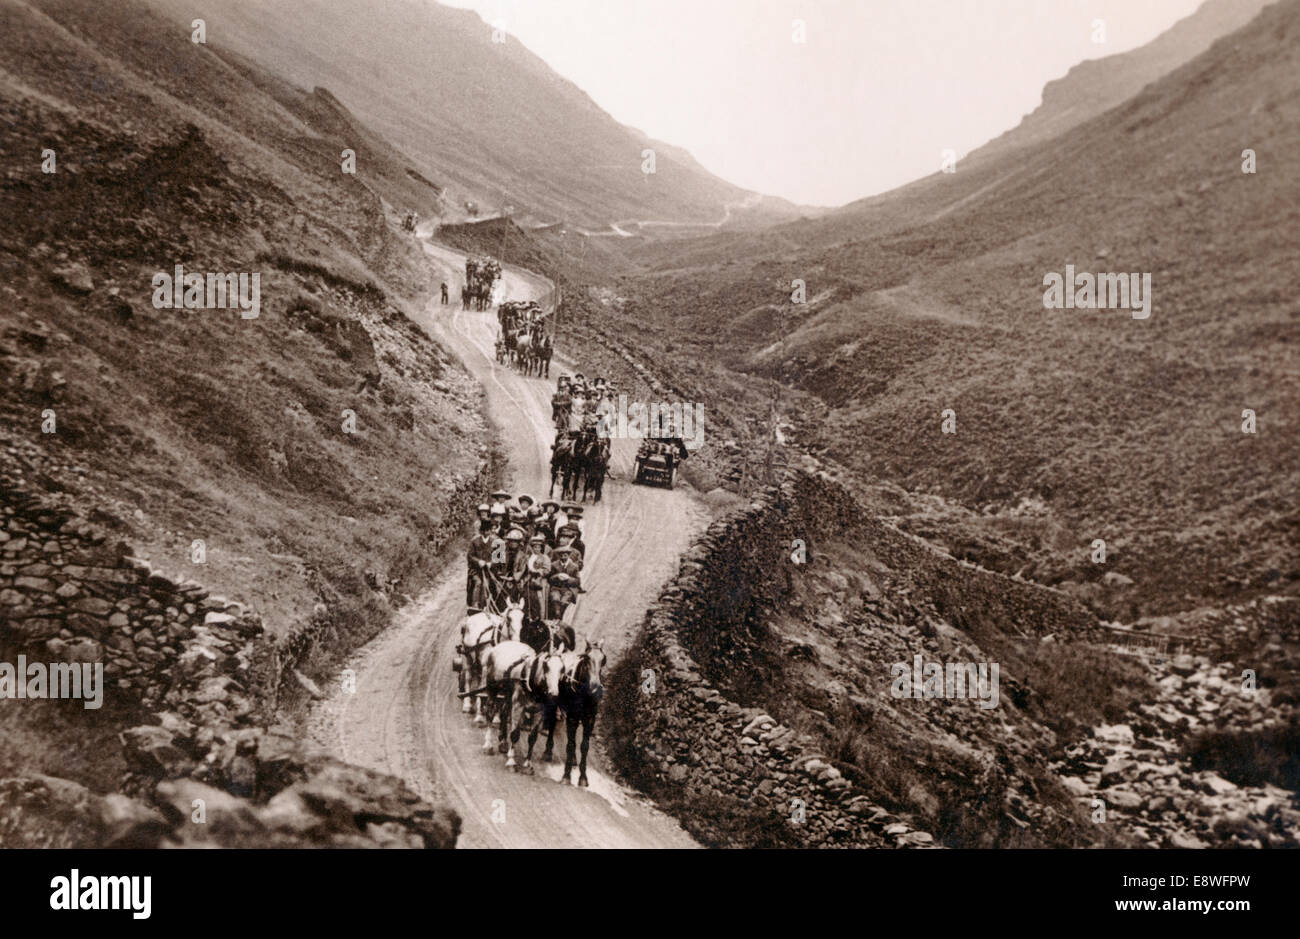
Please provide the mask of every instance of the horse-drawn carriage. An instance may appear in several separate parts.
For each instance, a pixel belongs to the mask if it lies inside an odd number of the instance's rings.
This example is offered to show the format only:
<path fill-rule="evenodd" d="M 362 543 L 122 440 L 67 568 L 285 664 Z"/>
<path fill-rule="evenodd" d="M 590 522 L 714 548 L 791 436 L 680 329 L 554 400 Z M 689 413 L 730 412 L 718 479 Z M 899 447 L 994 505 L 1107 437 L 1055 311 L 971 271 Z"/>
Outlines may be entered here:
<path fill-rule="evenodd" d="M 506 301 L 498 306 L 499 334 L 496 352 L 497 361 L 503 364 L 511 364 L 528 375 L 548 378 L 553 349 L 552 339 L 547 327 L 548 313 L 535 301 Z"/>
<path fill-rule="evenodd" d="M 490 256 L 480 258 L 467 258 L 465 264 L 466 275 L 461 304 L 466 307 L 472 306 L 479 311 L 486 310 L 491 304 L 493 289 L 502 272 L 500 263 Z"/>
<path fill-rule="evenodd" d="M 531 604 L 515 598 L 506 599 L 501 609 L 491 602 L 486 610 L 471 612 L 462 627 L 453 665 L 460 677 L 458 694 L 464 713 L 473 713 L 476 724 L 485 724 L 484 752 L 494 750 L 492 722 L 499 722 L 495 750 L 507 755 L 506 767 L 532 776 L 531 756 L 539 734 L 546 732 L 545 761 L 552 761 L 554 728 L 562 711 L 566 726 L 566 758 L 562 782 L 569 783 L 573 768 L 579 771 L 578 786 L 587 786 L 587 756 L 603 691 L 601 675 L 607 658 L 599 643 L 588 642 L 580 653 L 572 623 L 580 590 L 575 579 L 572 586 L 556 588 L 568 597 L 556 606 L 542 601 L 547 618 L 538 620 L 525 613 Z M 529 735 L 527 748 L 517 762 L 515 749 L 523 730 Z M 576 751 L 581 727 L 581 759 Z"/>

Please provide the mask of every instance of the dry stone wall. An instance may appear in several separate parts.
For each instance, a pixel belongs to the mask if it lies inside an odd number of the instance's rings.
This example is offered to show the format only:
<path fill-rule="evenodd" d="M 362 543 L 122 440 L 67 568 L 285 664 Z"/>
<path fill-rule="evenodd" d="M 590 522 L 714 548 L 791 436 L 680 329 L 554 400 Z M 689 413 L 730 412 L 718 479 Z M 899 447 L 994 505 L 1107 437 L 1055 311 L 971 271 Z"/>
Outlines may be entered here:
<path fill-rule="evenodd" d="M 1083 609 L 1062 594 L 961 563 L 865 514 L 849 493 L 827 476 L 800 472 L 747 506 L 714 523 L 684 557 L 678 574 L 648 613 L 637 647 L 625 658 L 608 708 L 614 756 L 620 770 L 674 811 L 689 830 L 706 843 L 733 846 L 779 844 L 813 846 L 930 846 L 935 839 L 879 806 L 847 779 L 811 738 L 777 722 L 760 707 L 740 705 L 725 692 L 748 648 L 762 639 L 764 622 L 800 574 L 795 552 L 803 545 L 802 563 L 815 563 L 818 540 L 844 537 L 846 531 L 864 539 L 863 551 L 895 570 L 906 569 L 944 616 L 957 623 L 977 621 L 1030 634 L 1088 630 L 1091 620 Z"/>
<path fill-rule="evenodd" d="M 0 780 L 0 847 L 197 845 L 241 847 L 366 846 L 453 847 L 461 824 L 456 812 L 426 803 L 395 778 L 355 767 L 309 749 L 289 734 L 271 729 L 280 687 L 323 633 L 316 621 L 275 642 L 267 636 L 259 617 L 240 603 L 212 594 L 198 582 L 170 575 L 131 555 L 130 547 L 32 484 L 15 450 L 0 466 L 0 661 L 103 665 L 103 706 L 124 721 L 120 737 L 128 772 L 107 794 L 76 782 L 33 774 Z M 496 469 L 485 459 L 478 476 L 461 484 L 478 491 Z M 447 517 L 448 539 L 464 519 Z M 193 815 L 198 803 L 205 806 L 201 823 Z M 0 706 L 21 706 L 21 701 L 2 700 Z"/>

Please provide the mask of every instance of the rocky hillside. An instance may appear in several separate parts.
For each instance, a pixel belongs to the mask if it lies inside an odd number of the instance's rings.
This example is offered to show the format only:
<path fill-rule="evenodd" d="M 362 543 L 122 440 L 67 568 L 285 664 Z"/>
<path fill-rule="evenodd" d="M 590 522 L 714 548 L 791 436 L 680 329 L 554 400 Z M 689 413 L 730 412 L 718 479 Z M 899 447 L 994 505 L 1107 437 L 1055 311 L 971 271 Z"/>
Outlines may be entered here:
<path fill-rule="evenodd" d="M 1002 157 L 1014 149 L 1050 139 L 1078 126 L 1133 97 L 1148 84 L 1166 75 L 1207 50 L 1214 41 L 1244 26 L 1275 0 L 1206 0 L 1195 12 L 1179 21 L 1151 42 L 1128 52 L 1087 60 L 1075 66 L 1063 77 L 1048 83 L 1043 90 L 1041 104 L 1018 125 L 969 155 L 966 162 Z"/>
<path fill-rule="evenodd" d="M 221 719 L 245 733 L 292 710 L 305 693 L 292 670 L 334 681 L 333 659 L 367 640 L 430 578 L 492 473 L 478 388 L 451 355 L 412 322 L 434 290 L 415 240 L 401 233 L 393 206 L 437 198 L 409 161 L 323 90 L 295 87 L 246 60 L 198 43 L 146 5 L 37 1 L 0 4 L 0 150 L 9 155 L 0 184 L 0 437 L 7 485 L 0 641 L 6 654 L 79 660 L 99 651 L 116 671 L 108 694 L 132 699 L 88 722 L 45 708 L 6 708 L 0 776 L 31 770 L 62 776 L 102 796 L 117 788 L 124 758 L 115 735 L 130 724 L 156 726 L 182 645 L 165 630 L 205 613 L 142 594 L 138 611 L 114 592 L 127 574 L 110 570 L 103 583 L 85 581 L 77 569 L 114 566 L 65 556 L 56 539 L 26 532 L 13 501 L 52 506 L 75 526 L 94 523 L 107 543 L 234 601 L 255 616 L 282 666 L 256 690 L 240 674 L 226 673 L 251 703 L 222 715 L 190 716 L 190 763 L 201 762 Z M 180 266 L 186 274 L 247 274 L 244 307 L 206 295 L 177 307 L 155 281 Z M 357 154 L 357 173 L 342 171 L 344 149 Z M 230 693 L 225 680 L 200 695 Z"/>
<path fill-rule="evenodd" d="M 674 335 L 673 368 L 703 361 L 782 382 L 793 394 L 786 412 L 803 443 L 863 473 L 899 482 L 928 504 L 913 530 L 996 569 L 1064 586 L 1092 599 L 1109 573 L 1137 584 L 1097 609 L 1109 617 L 1135 618 L 1296 586 L 1296 519 L 1290 493 L 1300 486 L 1290 417 L 1300 402 L 1300 386 L 1287 338 L 1294 325 L 1297 177 L 1289 168 L 1296 143 L 1296 69 L 1300 3 L 1270 5 L 1252 22 L 1123 103 L 1062 136 L 1019 150 L 1013 158 L 950 177 L 965 195 L 934 210 L 900 189 L 894 209 L 775 229 L 760 238 L 721 236 L 684 246 L 660 246 L 644 254 L 652 272 L 624 280 L 628 320 Z M 1150 272 L 1154 286 L 1151 316 L 1138 321 L 1126 310 L 1046 311 L 1043 278 L 1068 264 L 1086 272 Z M 1089 547 L 1099 537 L 1108 543 L 1107 564 L 1093 564 Z M 791 304 L 791 281 L 805 280 L 808 303 Z M 1244 174 L 1244 149 L 1271 165 Z M 1263 421 L 1254 435 L 1241 431 L 1246 408 Z M 943 410 L 956 414 L 956 434 L 941 433 Z"/>
<path fill-rule="evenodd" d="M 707 843 L 723 846 L 1063 847 L 1067 846 L 1296 847 L 1300 825 L 1294 745 L 1300 672 L 1300 604 L 1277 597 L 1175 638 L 1164 656 L 1143 655 L 1124 647 L 1065 594 L 964 564 L 883 522 L 815 467 L 714 523 L 648 615 L 640 642 L 619 667 L 610 709 L 618 767 Z M 997 683 L 956 697 L 899 693 L 896 662 L 911 674 L 917 656 L 925 663 L 997 666 Z M 1259 671 L 1243 683 L 1242 667 Z"/>

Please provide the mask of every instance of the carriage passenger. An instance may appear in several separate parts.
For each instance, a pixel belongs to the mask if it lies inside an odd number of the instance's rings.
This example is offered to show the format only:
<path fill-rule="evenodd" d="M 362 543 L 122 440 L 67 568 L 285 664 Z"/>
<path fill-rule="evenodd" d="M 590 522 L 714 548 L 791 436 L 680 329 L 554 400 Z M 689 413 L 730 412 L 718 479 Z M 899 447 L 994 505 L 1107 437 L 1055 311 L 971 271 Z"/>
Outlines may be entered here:
<path fill-rule="evenodd" d="M 495 534 L 493 521 L 489 519 L 480 521 L 479 530 L 472 539 L 467 554 L 468 567 L 467 586 L 467 608 L 471 614 L 486 609 L 489 597 L 489 574 L 493 560 L 504 548 L 501 539 Z"/>
<path fill-rule="evenodd" d="M 557 529 L 557 538 L 560 548 L 570 548 L 576 553 L 580 570 L 585 556 L 585 544 L 582 539 L 581 531 L 574 522 L 570 521 Z"/>
<path fill-rule="evenodd" d="M 568 430 L 572 433 L 579 433 L 583 428 L 583 424 L 586 412 L 586 400 L 580 389 L 575 391 L 572 396 L 572 401 L 568 417 Z"/>
<path fill-rule="evenodd" d="M 534 621 L 544 619 L 548 607 L 547 598 L 551 568 L 551 561 L 546 552 L 547 548 L 545 535 L 537 534 L 530 539 L 528 555 L 525 562 L 524 579 L 526 604 L 524 613 L 528 619 Z"/>
<path fill-rule="evenodd" d="M 557 514 L 560 505 L 554 500 L 548 499 L 541 504 L 542 511 L 535 522 L 535 532 L 545 537 L 548 547 L 554 547 L 556 543 L 556 537 L 555 533 L 558 521 Z"/>
<path fill-rule="evenodd" d="M 576 550 L 570 547 L 558 547 L 552 553 L 549 579 L 551 604 L 548 619 L 561 619 L 566 608 L 576 602 L 577 596 L 581 589 L 581 561 Z"/>
<path fill-rule="evenodd" d="M 557 429 L 567 425 L 572 406 L 572 399 L 569 393 L 567 382 L 561 384 L 552 398 L 552 419 Z"/>
<path fill-rule="evenodd" d="M 503 490 L 498 490 L 492 494 L 493 503 L 490 508 L 490 515 L 498 530 L 499 536 L 504 536 L 508 529 L 509 515 L 507 501 L 511 494 Z"/>
<path fill-rule="evenodd" d="M 535 507 L 533 496 L 526 494 L 522 494 L 517 497 L 517 505 L 511 508 L 512 523 L 522 529 L 526 537 L 530 539 L 534 532 L 534 528 L 538 513 Z"/>
<path fill-rule="evenodd" d="M 521 596 L 525 556 L 524 551 L 525 535 L 519 528 L 511 528 L 502 540 L 503 549 L 494 556 L 490 567 L 495 581 L 494 600 L 498 609 L 504 608 L 507 600 L 518 602 Z"/>

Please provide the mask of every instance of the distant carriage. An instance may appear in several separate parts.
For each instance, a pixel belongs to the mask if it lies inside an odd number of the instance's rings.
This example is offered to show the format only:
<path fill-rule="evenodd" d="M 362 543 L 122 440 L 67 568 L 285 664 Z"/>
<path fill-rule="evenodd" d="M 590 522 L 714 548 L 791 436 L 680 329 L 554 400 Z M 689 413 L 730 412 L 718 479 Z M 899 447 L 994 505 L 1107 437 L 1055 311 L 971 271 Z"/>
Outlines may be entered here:
<path fill-rule="evenodd" d="M 498 360 L 516 367 L 528 375 L 548 377 L 553 350 L 552 340 L 547 327 L 548 313 L 535 301 L 506 301 L 498 306 L 499 338 Z"/>
<path fill-rule="evenodd" d="M 467 258 L 465 264 L 465 288 L 463 294 L 465 307 L 472 305 L 477 310 L 486 310 L 491 304 L 493 289 L 503 273 L 499 262 L 489 256 L 483 258 Z"/>

